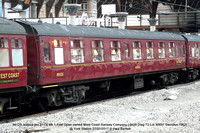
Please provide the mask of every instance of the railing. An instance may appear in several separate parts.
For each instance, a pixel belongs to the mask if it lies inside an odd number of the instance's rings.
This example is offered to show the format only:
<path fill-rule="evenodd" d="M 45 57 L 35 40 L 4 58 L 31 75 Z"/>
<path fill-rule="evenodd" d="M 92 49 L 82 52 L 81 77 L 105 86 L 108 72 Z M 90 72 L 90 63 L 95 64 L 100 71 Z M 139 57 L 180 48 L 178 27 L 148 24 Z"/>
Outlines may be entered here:
<path fill-rule="evenodd" d="M 156 26 L 183 26 L 200 25 L 200 12 L 191 12 L 191 13 L 184 14 L 186 13 L 167 13 L 157 14 L 156 18 L 158 19 Z M 83 25 L 94 26 L 98 26 L 100 22 L 101 24 L 102 25 L 108 27 L 113 27 L 118 26 L 118 21 L 116 17 L 111 18 L 111 17 L 108 16 L 100 19 L 92 18 L 83 18 L 80 16 L 78 17 L 77 18 L 77 25 Z M 130 27 L 133 26 L 149 26 L 149 20 L 148 22 L 149 16 L 150 15 L 128 15 L 126 22 L 126 26 Z M 32 21 L 33 22 L 37 22 L 40 20 L 44 23 L 55 23 L 59 22 L 61 24 L 69 24 L 69 18 L 67 17 L 63 17 L 59 18 L 46 18 L 28 19 L 22 18 L 22 20 Z"/>

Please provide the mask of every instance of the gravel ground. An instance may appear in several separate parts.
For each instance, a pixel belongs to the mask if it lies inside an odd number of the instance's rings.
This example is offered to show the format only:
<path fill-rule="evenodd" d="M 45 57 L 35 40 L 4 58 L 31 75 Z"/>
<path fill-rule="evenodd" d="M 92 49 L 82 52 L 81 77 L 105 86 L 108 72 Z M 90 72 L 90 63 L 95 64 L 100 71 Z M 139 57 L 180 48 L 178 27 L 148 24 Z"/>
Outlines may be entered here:
<path fill-rule="evenodd" d="M 107 100 L 93 104 L 87 105 L 80 107 L 69 108 L 64 111 L 58 113 L 52 114 L 48 114 L 44 116 L 25 119 L 9 123 L 0 124 L 0 132 L 16 133 L 18 132 L 31 131 L 32 129 L 37 130 L 42 133 L 66 133 L 70 131 L 73 132 L 106 133 L 120 133 L 122 132 L 147 133 L 199 133 L 200 131 L 200 80 L 192 83 L 173 86 L 169 87 L 166 89 L 149 91 L 138 95 L 132 95 L 125 97 L 114 99 Z"/>

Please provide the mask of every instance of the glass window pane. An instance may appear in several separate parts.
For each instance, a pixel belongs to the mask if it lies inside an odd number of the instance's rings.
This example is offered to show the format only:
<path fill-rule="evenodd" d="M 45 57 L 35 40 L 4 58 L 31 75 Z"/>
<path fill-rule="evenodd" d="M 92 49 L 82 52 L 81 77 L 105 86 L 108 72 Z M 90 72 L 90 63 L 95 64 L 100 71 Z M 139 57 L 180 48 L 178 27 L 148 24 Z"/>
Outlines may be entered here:
<path fill-rule="evenodd" d="M 4 45 L 7 49 L 8 45 L 8 39 L 6 38 L 4 38 Z"/>
<path fill-rule="evenodd" d="M 111 49 L 112 47 L 111 52 L 111 60 L 113 61 L 117 61 L 121 60 L 121 55 L 120 42 L 118 41 L 111 41 Z"/>
<path fill-rule="evenodd" d="M 158 51 L 159 55 L 159 58 L 165 58 L 165 46 L 163 42 L 159 42 L 158 44 L 159 48 Z"/>
<path fill-rule="evenodd" d="M 195 57 L 195 49 L 196 48 L 192 47 L 192 57 Z"/>
<path fill-rule="evenodd" d="M 84 52 L 83 45 L 83 41 L 78 40 L 74 40 L 73 43 L 71 40 L 71 47 L 74 49 L 71 49 L 71 62 L 74 63 L 83 63 L 84 61 Z"/>
<path fill-rule="evenodd" d="M 20 39 L 18 39 L 18 47 L 22 47 L 22 40 Z"/>
<path fill-rule="evenodd" d="M 55 48 L 55 63 L 56 65 L 63 64 L 64 64 L 64 57 L 63 48 Z"/>
<path fill-rule="evenodd" d="M 185 56 L 185 47 L 186 46 L 182 45 L 183 52 L 183 56 Z"/>
<path fill-rule="evenodd" d="M 82 49 L 71 49 L 71 56 L 72 54 L 71 58 L 71 62 L 74 63 L 83 63 L 84 61 L 84 50 Z"/>
<path fill-rule="evenodd" d="M 72 49 L 73 47 L 73 41 L 70 41 L 71 47 Z"/>
<path fill-rule="evenodd" d="M 111 40 L 111 48 L 113 48 L 113 42 Z"/>
<path fill-rule="evenodd" d="M 146 49 L 147 55 L 147 59 L 151 59 L 154 58 L 153 44 L 153 42 L 149 42 L 145 43 L 147 44 L 147 51 Z"/>
<path fill-rule="evenodd" d="M 128 58 L 130 57 L 129 44 L 126 44 L 125 47 L 125 57 Z"/>
<path fill-rule="evenodd" d="M 80 47 L 83 48 L 83 41 L 80 41 Z"/>
<path fill-rule="evenodd" d="M 3 38 L 0 38 L 0 48 L 4 48 L 4 43 L 3 40 L 4 42 Z"/>
<path fill-rule="evenodd" d="M 135 48 L 133 49 L 134 59 L 141 59 L 141 49 L 139 48 Z"/>
<path fill-rule="evenodd" d="M 93 62 L 99 62 L 104 61 L 104 54 L 103 49 L 93 49 Z"/>
<path fill-rule="evenodd" d="M 173 46 L 175 46 L 173 42 L 169 43 L 169 57 L 175 57 L 175 47 Z"/>
<path fill-rule="evenodd" d="M 104 42 L 100 41 L 100 47 L 103 48 L 103 43 Z"/>
<path fill-rule="evenodd" d="M 0 49 L 0 67 L 9 67 L 9 50 L 7 49 Z"/>
<path fill-rule="evenodd" d="M 50 45 L 46 43 L 45 45 L 44 43 L 44 60 L 45 62 L 50 61 Z"/>
<path fill-rule="evenodd" d="M 120 48 L 120 42 L 118 40 L 118 48 Z"/>
<path fill-rule="evenodd" d="M 196 55 L 198 58 L 199 54 L 199 44 L 196 44 Z"/>
<path fill-rule="evenodd" d="M 23 49 L 12 49 L 12 62 L 13 66 L 23 66 Z"/>
<path fill-rule="evenodd" d="M 59 40 L 59 47 L 63 47 L 63 41 L 61 40 Z"/>
<path fill-rule="evenodd" d="M 11 43 L 12 47 L 16 47 L 15 44 L 15 39 L 11 39 Z"/>
<path fill-rule="evenodd" d="M 181 44 L 178 44 L 178 57 L 181 57 Z"/>
<path fill-rule="evenodd" d="M 94 41 L 92 41 L 93 51 L 92 49 L 93 57 L 93 62 L 99 62 L 104 61 L 104 54 L 103 45 L 102 41 L 96 40 Z"/>

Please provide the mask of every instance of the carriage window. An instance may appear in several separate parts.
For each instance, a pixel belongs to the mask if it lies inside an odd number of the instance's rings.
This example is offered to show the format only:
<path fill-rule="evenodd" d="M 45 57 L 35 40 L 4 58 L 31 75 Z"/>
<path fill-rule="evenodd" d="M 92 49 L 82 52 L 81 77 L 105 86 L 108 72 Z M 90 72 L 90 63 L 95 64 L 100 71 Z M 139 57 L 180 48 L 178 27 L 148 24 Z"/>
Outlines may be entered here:
<path fill-rule="evenodd" d="M 0 38 L 0 67 L 9 67 L 10 63 L 9 65 L 9 54 L 8 43 L 8 39 L 6 38 Z"/>
<path fill-rule="evenodd" d="M 22 39 L 18 39 L 18 47 L 22 47 Z"/>
<path fill-rule="evenodd" d="M 55 63 L 56 65 L 63 64 L 64 64 L 64 60 L 63 45 L 62 40 L 54 40 L 54 45 L 55 59 Z"/>
<path fill-rule="evenodd" d="M 130 57 L 130 53 L 129 44 L 125 44 L 125 58 L 129 58 Z"/>
<path fill-rule="evenodd" d="M 185 56 L 185 45 L 182 45 L 183 52 L 183 56 Z"/>
<path fill-rule="evenodd" d="M 192 57 L 195 57 L 195 49 L 194 44 L 192 44 L 191 49 L 191 53 Z"/>
<path fill-rule="evenodd" d="M 200 56 L 199 52 L 200 52 L 199 44 L 197 42 L 196 47 L 196 55 L 197 57 Z"/>
<path fill-rule="evenodd" d="M 92 46 L 93 52 L 92 50 L 93 56 L 93 62 L 99 62 L 104 61 L 104 53 L 103 46 L 103 42 L 98 40 L 94 40 L 96 41 L 92 41 Z"/>
<path fill-rule="evenodd" d="M 20 39 L 15 39 L 14 41 L 15 45 L 15 47 L 13 47 L 12 51 L 12 65 L 15 66 L 23 66 L 23 53 L 22 44 L 22 40 Z M 14 44 L 12 45 L 13 46 L 14 46 Z"/>
<path fill-rule="evenodd" d="M 111 41 L 111 60 L 113 61 L 117 61 L 121 60 L 121 53 L 120 42 L 118 41 Z"/>
<path fill-rule="evenodd" d="M 153 42 L 146 42 L 147 52 L 147 59 L 155 58 L 154 57 L 153 44 Z"/>
<path fill-rule="evenodd" d="M 6 38 L 0 38 L 0 48 L 8 48 L 8 39 Z"/>
<path fill-rule="evenodd" d="M 141 59 L 141 46 L 140 42 L 136 41 L 137 42 L 133 42 L 133 49 L 134 59 Z"/>
<path fill-rule="evenodd" d="M 18 47 L 22 47 L 22 39 L 16 39 L 12 38 L 11 40 L 11 44 L 13 48 Z"/>
<path fill-rule="evenodd" d="M 158 44 L 158 48 L 159 58 L 165 58 L 165 46 L 164 42 L 159 42 Z"/>
<path fill-rule="evenodd" d="M 15 39 L 11 39 L 11 43 L 12 47 L 15 47 Z"/>
<path fill-rule="evenodd" d="M 169 57 L 175 57 L 175 46 L 173 42 L 170 42 L 169 45 Z"/>
<path fill-rule="evenodd" d="M 74 63 L 83 63 L 84 61 L 84 52 L 83 41 L 77 40 L 72 40 L 74 41 L 70 41 L 71 47 L 71 62 Z"/>
<path fill-rule="evenodd" d="M 50 61 L 50 44 L 46 43 L 44 45 L 44 61 L 46 62 Z"/>
<path fill-rule="evenodd" d="M 178 47 L 178 57 L 181 57 L 181 44 L 179 42 Z"/>

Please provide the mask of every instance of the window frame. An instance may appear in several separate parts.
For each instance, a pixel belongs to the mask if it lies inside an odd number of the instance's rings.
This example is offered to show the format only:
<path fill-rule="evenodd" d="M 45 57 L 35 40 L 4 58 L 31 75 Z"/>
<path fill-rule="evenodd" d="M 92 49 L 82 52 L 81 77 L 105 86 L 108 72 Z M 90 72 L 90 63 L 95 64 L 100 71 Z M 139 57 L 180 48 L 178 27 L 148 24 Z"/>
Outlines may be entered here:
<path fill-rule="evenodd" d="M 70 46 L 70 55 L 71 57 L 70 62 L 73 64 L 85 63 L 85 53 L 84 40 L 80 39 L 71 39 L 69 40 Z M 73 50 L 81 50 L 82 52 L 80 53 L 84 54 L 80 56 L 83 56 L 81 58 L 82 61 L 80 62 L 74 62 L 71 60 L 75 60 L 77 59 L 73 59 L 72 53 L 74 52 L 72 52 Z M 78 47 L 74 47 L 74 41 L 79 41 L 79 45 L 81 46 Z M 76 54 L 78 60 L 78 56 L 79 56 L 81 55 L 79 55 L 78 54 L 77 51 L 76 52 L 77 56 Z M 73 48 L 71 42 L 73 41 Z M 82 43 L 83 44 L 80 43 L 81 41 Z"/>
<path fill-rule="evenodd" d="M 177 46 L 178 53 L 178 57 L 182 57 L 183 53 L 182 52 L 182 43 L 178 43 Z"/>
<path fill-rule="evenodd" d="M 152 41 L 146 41 L 146 57 L 148 59 L 155 59 L 154 45 L 154 42 Z M 148 56 L 148 51 L 147 50 L 149 50 L 149 54 L 151 54 L 152 51 L 152 55 L 150 56 Z M 149 48 L 149 44 L 150 42 L 152 46 L 150 47 Z M 150 53 L 150 51 L 151 51 L 151 52 Z"/>
<path fill-rule="evenodd" d="M 192 57 L 196 57 L 196 49 L 195 46 L 196 48 L 196 43 L 194 42 L 192 42 L 190 46 L 190 56 Z"/>
<path fill-rule="evenodd" d="M 175 42 L 169 42 L 168 45 L 169 49 L 168 50 L 169 54 L 169 58 L 175 58 L 176 56 L 176 49 Z M 173 48 L 174 54 L 174 56 L 170 56 L 170 48 Z M 173 44 L 173 47 L 171 47 L 171 44 Z M 171 53 L 173 53 L 172 51 Z"/>
<path fill-rule="evenodd" d="M 200 57 L 200 46 L 198 42 L 195 43 L 196 51 L 195 50 L 196 54 L 196 57 L 199 57 Z M 198 52 L 198 56 L 197 55 L 197 50 Z"/>
<path fill-rule="evenodd" d="M 63 65 L 65 63 L 64 56 L 64 47 L 63 43 L 64 45 L 63 40 L 59 39 L 55 39 L 53 40 L 54 52 L 54 61 L 55 59 L 54 64 L 57 65 Z M 57 60 L 57 56 L 58 57 L 56 53 L 56 49 L 62 49 L 62 62 L 60 63 L 56 63 L 60 60 Z M 60 58 L 60 55 L 59 56 Z"/>
<path fill-rule="evenodd" d="M 134 60 L 138 60 L 142 59 L 142 48 L 141 41 L 136 41 L 132 41 L 133 51 L 133 58 Z M 139 50 L 139 54 L 140 58 L 136 58 L 134 57 L 138 55 L 135 54 L 135 52 L 138 48 Z M 136 47 L 136 46 L 135 42 L 138 42 L 139 43 L 139 47 Z M 137 51 L 137 53 L 138 53 L 138 52 Z"/>
<path fill-rule="evenodd" d="M 24 52 L 23 39 L 19 37 L 18 38 L 13 38 L 9 39 L 11 40 L 11 49 L 10 47 L 11 51 L 11 53 L 12 61 L 11 59 L 12 65 L 12 67 L 20 67 L 25 65 L 24 60 Z M 14 49 L 18 49 L 22 50 L 22 63 L 21 61 L 22 65 L 18 65 L 14 66 L 14 59 L 16 54 L 14 55 L 13 56 L 13 51 Z M 14 39 L 14 45 L 16 46 L 13 46 L 12 41 Z M 19 40 L 21 40 L 20 46 L 19 44 Z"/>
<path fill-rule="evenodd" d="M 158 58 L 161 59 L 166 58 L 166 43 L 164 42 L 158 42 Z M 161 54 L 163 50 L 164 52 L 164 57 L 161 57 L 160 55 L 160 51 L 159 50 L 161 49 Z M 161 43 L 163 46 L 161 47 Z"/>
<path fill-rule="evenodd" d="M 43 45 L 43 50 L 44 58 L 43 59 L 45 63 L 51 62 L 51 47 L 50 49 L 51 45 L 51 44 L 47 42 L 44 42 Z M 45 60 L 45 45 L 46 45 L 50 46 L 48 48 L 49 48 L 48 52 L 49 58 L 49 60 Z"/>
<path fill-rule="evenodd" d="M 121 47 L 121 41 L 117 40 L 110 40 L 110 49 L 111 61 L 121 61 L 122 59 L 122 55 L 120 54 L 122 54 Z M 115 41 L 116 43 L 117 41 L 117 47 L 113 46 L 116 45 L 115 43 L 114 45 L 114 43 Z M 120 53 L 118 53 L 118 49 L 120 52 Z M 116 59 L 116 57 L 118 58 L 120 59 Z M 116 56 L 117 54 L 118 56 L 119 57 Z"/>
<path fill-rule="evenodd" d="M 104 44 L 103 40 L 91 40 L 91 47 L 92 47 L 92 62 L 96 63 L 96 62 L 104 62 L 104 57 L 105 57 Z M 94 55 L 94 50 L 96 50 L 97 53 L 95 53 L 95 54 L 97 54 L 97 55 Z M 99 55 L 100 58 L 98 59 L 97 57 Z M 96 45 L 96 41 L 98 41 L 97 45 Z M 99 55 L 99 52 L 101 53 L 101 55 Z M 99 45 L 98 47 L 97 45 Z M 96 56 L 95 58 L 94 56 Z M 101 58 L 101 60 L 99 60 Z M 103 53 L 103 55 L 102 54 Z M 94 42 L 94 43 L 93 42 Z M 101 56 L 101 57 L 100 57 Z"/>

